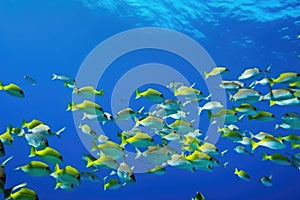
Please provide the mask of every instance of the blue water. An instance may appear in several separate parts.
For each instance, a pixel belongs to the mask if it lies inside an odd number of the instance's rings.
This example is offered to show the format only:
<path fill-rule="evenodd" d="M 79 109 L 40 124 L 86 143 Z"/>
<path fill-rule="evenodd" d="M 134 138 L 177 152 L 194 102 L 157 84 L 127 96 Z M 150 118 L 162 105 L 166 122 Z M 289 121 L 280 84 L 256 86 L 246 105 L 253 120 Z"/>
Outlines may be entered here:
<path fill-rule="evenodd" d="M 171 3 L 163 1 L 153 1 L 147 4 L 140 1 L 120 1 L 116 3 L 112 1 L 40 1 L 2 0 L 0 4 L 0 81 L 7 83 L 13 82 L 21 86 L 25 93 L 25 99 L 19 99 L 0 92 L 1 104 L 0 129 L 3 133 L 8 125 L 20 126 L 23 118 L 29 120 L 36 118 L 46 122 L 54 131 L 66 126 L 61 138 L 53 137 L 49 138 L 49 144 L 59 150 L 64 158 L 64 164 L 70 164 L 82 171 L 87 171 L 80 155 L 89 153 L 81 142 L 71 112 L 66 112 L 67 105 L 72 99 L 72 91 L 60 82 L 51 80 L 52 73 L 63 74 L 74 77 L 86 57 L 99 43 L 116 34 L 134 28 L 149 26 L 168 28 L 181 32 L 191 37 L 204 47 L 216 64 L 230 68 L 230 73 L 224 75 L 223 79 L 236 79 L 246 68 L 257 67 L 264 69 L 272 63 L 270 76 L 277 77 L 281 72 L 292 71 L 299 72 L 300 61 L 298 57 L 300 41 L 297 37 L 300 25 L 300 5 L 298 1 L 290 1 L 286 3 L 279 1 L 267 1 L 260 3 L 256 1 L 246 4 L 239 1 L 216 1 L 209 3 L 194 1 L 175 1 Z M 300 199 L 299 180 L 299 170 L 293 167 L 277 165 L 269 161 L 261 161 L 262 152 L 267 149 L 258 149 L 254 156 L 240 155 L 233 151 L 235 145 L 229 140 L 221 138 L 216 145 L 223 150 L 228 148 L 229 152 L 220 161 L 229 161 L 227 168 L 216 167 L 213 172 L 198 171 L 194 173 L 179 169 L 168 167 L 165 176 L 141 173 L 136 174 L 137 182 L 119 190 L 103 191 L 103 184 L 84 181 L 74 191 L 54 190 L 55 180 L 51 177 L 31 177 L 23 172 L 14 170 L 15 167 L 28 163 L 29 147 L 24 138 L 16 138 L 12 146 L 6 146 L 6 157 L 13 155 L 14 157 L 6 166 L 8 187 L 24 182 L 38 193 L 40 199 L 171 199 L 190 199 L 198 191 L 204 194 L 207 199 Z M 175 68 L 183 73 L 191 83 L 195 82 L 202 90 L 207 91 L 202 85 L 201 76 L 196 76 L 185 61 L 170 53 L 147 49 L 122 56 L 113 63 L 99 82 L 99 88 L 104 88 L 106 94 L 100 98 L 101 106 L 109 112 L 111 90 L 123 73 L 135 66 L 147 63 L 161 63 Z M 299 107 L 286 107 L 274 106 L 270 108 L 267 102 L 257 104 L 258 108 L 270 111 L 277 117 L 275 122 L 259 122 L 243 120 L 238 124 L 242 130 L 250 130 L 255 133 L 262 131 L 285 135 L 292 133 L 299 135 L 299 131 L 289 131 L 282 129 L 274 130 L 275 123 L 279 123 L 281 114 L 292 111 L 300 113 Z M 246 170 L 251 176 L 251 182 L 243 181 L 233 174 L 235 167 Z M 259 183 L 260 176 L 273 174 L 273 187 L 266 187 Z M 103 126 L 106 134 L 115 137 L 117 128 L 111 124 Z M 35 78 L 38 84 L 34 87 L 22 78 L 26 73 Z M 288 144 L 286 149 L 277 152 L 289 152 L 296 153 Z M 105 177 L 109 172 L 100 170 L 98 176 Z M 267 92 L 264 87 L 260 87 L 263 93 Z M 135 105 L 138 109 L 140 105 Z"/>

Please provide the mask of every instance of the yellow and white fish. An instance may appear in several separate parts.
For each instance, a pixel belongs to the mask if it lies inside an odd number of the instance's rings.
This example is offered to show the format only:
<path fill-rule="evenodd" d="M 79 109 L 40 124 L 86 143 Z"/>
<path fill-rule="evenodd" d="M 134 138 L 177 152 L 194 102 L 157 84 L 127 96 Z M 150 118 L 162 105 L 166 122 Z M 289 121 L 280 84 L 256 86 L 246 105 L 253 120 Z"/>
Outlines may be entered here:
<path fill-rule="evenodd" d="M 11 124 L 10 126 L 7 127 L 5 132 L 0 135 L 0 139 L 3 144 L 6 145 L 10 145 L 12 144 L 14 140 L 11 134 L 12 128 Z"/>
<path fill-rule="evenodd" d="M 248 120 L 252 120 L 254 119 L 260 121 L 267 122 L 275 120 L 275 115 L 270 112 L 264 111 L 258 111 L 255 115 L 251 116 L 253 115 L 248 115 Z"/>
<path fill-rule="evenodd" d="M 234 107 L 233 105 L 232 110 L 235 111 L 236 111 L 246 115 L 253 115 L 257 113 L 257 108 L 252 105 L 252 104 L 247 103 L 243 103 L 238 107 Z"/>
<path fill-rule="evenodd" d="M 210 78 L 208 77 L 220 75 L 224 73 L 229 71 L 229 69 L 225 67 L 221 66 L 217 67 L 216 67 L 211 70 L 213 71 L 207 72 L 204 71 L 204 73 L 205 79 Z"/>
<path fill-rule="evenodd" d="M 5 87 L 1 81 L 0 83 L 0 90 L 3 90 L 10 95 L 13 96 L 21 98 L 24 98 L 25 96 L 23 91 L 20 87 L 13 83 L 8 84 L 10 85 L 5 85 Z"/>
<path fill-rule="evenodd" d="M 152 88 L 148 88 L 148 89 L 142 92 L 140 92 L 137 88 L 136 92 L 136 96 L 135 99 L 137 99 L 141 97 L 143 97 L 149 100 L 157 103 L 160 102 L 164 101 L 164 98 L 162 93 Z"/>
<path fill-rule="evenodd" d="M 51 174 L 51 170 L 49 166 L 45 163 L 38 161 L 31 161 L 29 164 L 25 165 L 15 168 L 15 170 L 21 170 L 25 172 L 31 176 L 47 176 Z"/>
<path fill-rule="evenodd" d="M 208 110 L 212 112 L 213 111 L 218 110 L 222 108 L 224 108 L 224 107 L 220 102 L 216 101 L 211 101 L 207 103 L 202 106 L 198 107 L 198 115 L 200 115 L 203 110 Z"/>
<path fill-rule="evenodd" d="M 282 83 L 280 84 L 287 83 L 291 83 L 300 81 L 300 74 L 295 72 L 287 72 L 280 74 L 276 79 L 272 79 L 271 84 L 271 86 L 275 84 L 276 83 Z"/>
<path fill-rule="evenodd" d="M 282 139 L 280 139 L 273 137 L 266 136 L 263 140 L 261 140 L 258 142 L 256 142 L 252 140 L 251 143 L 252 147 L 252 151 L 259 147 L 259 146 L 263 146 L 268 148 L 271 149 L 284 149 L 286 145 L 284 143 Z"/>
<path fill-rule="evenodd" d="M 55 178 L 57 182 L 61 182 L 69 184 L 74 184 L 78 186 L 79 186 L 81 182 L 80 179 L 80 172 L 74 167 L 70 165 L 68 165 L 64 168 L 60 169 L 59 165 L 57 162 L 55 166 L 54 172 L 50 174 L 51 176 Z"/>
<path fill-rule="evenodd" d="M 59 80 L 63 82 L 64 82 L 65 85 L 71 88 L 74 88 L 75 86 L 75 79 L 72 78 L 68 76 L 62 75 L 53 74 L 52 76 L 52 80 Z"/>
<path fill-rule="evenodd" d="M 262 176 L 260 180 L 260 181 L 263 185 L 268 187 L 272 186 L 272 175 L 268 176 Z"/>
<path fill-rule="evenodd" d="M 125 155 L 124 148 L 122 147 L 118 144 L 112 141 L 108 141 L 105 143 L 100 144 L 96 145 L 93 141 L 92 144 L 92 151 L 98 150 L 99 151 L 106 155 L 111 157 L 115 159 L 117 159 L 123 157 L 124 159 Z"/>
<path fill-rule="evenodd" d="M 263 97 L 260 92 L 257 91 L 253 89 L 244 88 L 240 89 L 239 88 L 238 92 L 233 95 L 232 96 L 229 92 L 229 101 L 235 101 L 245 103 L 253 103 L 264 100 L 263 99 Z"/>
<path fill-rule="evenodd" d="M 148 148 L 146 147 L 155 145 L 155 143 L 152 137 L 145 133 L 141 132 L 137 132 L 135 135 L 128 138 L 122 138 L 122 142 L 121 146 L 125 146 L 128 143 L 134 146 L 135 147 Z"/>
<path fill-rule="evenodd" d="M 237 169 L 238 168 L 235 168 L 234 173 L 235 174 L 240 178 L 247 181 L 250 181 L 250 176 L 246 171 Z"/>
<path fill-rule="evenodd" d="M 80 110 L 81 111 L 84 113 L 92 115 L 103 115 L 104 113 L 104 112 L 101 106 L 94 102 L 88 100 L 84 100 L 82 103 L 76 104 L 73 102 L 68 104 L 67 111 L 71 110 L 72 111 Z"/>
<path fill-rule="evenodd" d="M 265 161 L 265 160 L 269 160 L 275 163 L 282 165 L 291 165 L 291 163 L 290 159 L 283 155 L 278 153 L 276 153 L 272 155 L 268 155 L 264 152 L 263 151 L 263 156 L 262 160 Z"/>
<path fill-rule="evenodd" d="M 128 120 L 134 117 L 138 114 L 142 114 L 142 112 L 144 108 L 143 106 L 139 111 L 135 111 L 131 108 L 126 108 L 117 112 L 114 118 L 114 120 L 119 121 Z"/>
<path fill-rule="evenodd" d="M 252 78 L 257 76 L 263 73 L 266 73 L 270 71 L 271 67 L 271 64 L 264 72 L 263 70 L 256 68 L 251 68 L 247 69 L 239 76 L 238 80 L 244 80 Z"/>
<path fill-rule="evenodd" d="M 97 90 L 92 86 L 86 86 L 84 87 L 79 88 L 75 87 L 73 90 L 73 94 L 79 95 L 85 97 L 92 97 L 96 95 L 101 96 L 105 95 L 104 94 L 104 89 Z"/>
<path fill-rule="evenodd" d="M 222 89 L 228 90 L 235 91 L 240 89 L 244 87 L 245 87 L 246 84 L 240 81 L 222 81 L 219 85 L 219 87 L 224 88 Z"/>
<path fill-rule="evenodd" d="M 63 160 L 62 155 L 56 150 L 50 147 L 47 147 L 41 150 L 37 150 L 33 147 L 31 147 L 30 152 L 29 158 L 30 157 L 38 156 L 43 160 L 47 162 L 53 163 L 53 164 L 57 163 L 61 163 Z"/>

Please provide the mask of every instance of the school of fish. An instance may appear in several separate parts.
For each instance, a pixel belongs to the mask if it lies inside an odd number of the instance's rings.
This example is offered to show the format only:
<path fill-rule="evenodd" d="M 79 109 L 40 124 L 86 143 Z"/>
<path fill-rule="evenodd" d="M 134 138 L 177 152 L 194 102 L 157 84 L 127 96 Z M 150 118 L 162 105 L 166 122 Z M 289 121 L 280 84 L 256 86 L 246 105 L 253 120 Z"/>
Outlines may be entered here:
<path fill-rule="evenodd" d="M 135 100 L 153 105 L 151 110 L 145 110 L 145 106 L 135 110 L 129 107 L 123 109 L 114 114 L 109 113 L 96 102 L 89 100 L 96 95 L 105 97 L 103 89 L 96 89 L 91 86 L 77 87 L 75 79 L 67 76 L 54 74 L 52 80 L 60 81 L 76 95 L 87 98 L 81 102 L 70 102 L 66 107 L 67 112 L 82 112 L 82 121 L 78 127 L 82 133 L 92 138 L 92 150 L 95 154 L 85 154 L 81 156 L 88 171 L 81 172 L 74 166 L 64 163 L 63 156 L 56 147 L 48 145 L 48 137 L 59 137 L 63 139 L 64 126 L 57 130 L 53 130 L 50 125 L 38 119 L 24 120 L 19 127 L 8 126 L 0 136 L 0 156 L 5 157 L 5 147 L 13 144 L 14 140 L 21 139 L 26 141 L 30 150 L 28 162 L 21 166 L 16 166 L 14 170 L 20 170 L 29 175 L 37 177 L 51 176 L 56 180 L 55 189 L 72 190 L 81 185 L 82 180 L 103 183 L 103 190 L 115 190 L 136 182 L 135 165 L 126 163 L 127 153 L 134 149 L 135 159 L 146 159 L 152 166 L 146 173 L 161 175 L 165 174 L 168 166 L 193 172 L 200 170 L 211 172 L 217 167 L 225 167 L 234 163 L 218 161 L 226 159 L 226 152 L 232 150 L 239 154 L 253 156 L 258 148 L 268 150 L 261 155 L 262 161 L 270 161 L 275 164 L 284 165 L 300 169 L 300 152 L 291 151 L 285 155 L 275 152 L 281 149 L 287 149 L 287 142 L 294 149 L 300 149 L 300 113 L 294 112 L 288 112 L 281 116 L 274 116 L 271 110 L 274 105 L 283 107 L 288 106 L 300 107 L 300 73 L 288 71 L 280 74 L 276 77 L 270 77 L 271 65 L 265 69 L 251 68 L 247 69 L 234 80 L 224 80 L 217 86 L 224 89 L 228 94 L 228 103 L 235 104 L 231 108 L 225 107 L 219 102 L 210 100 L 212 94 L 205 94 L 194 84 L 189 86 L 179 82 L 173 81 L 164 87 L 172 91 L 174 98 L 165 98 L 164 94 L 158 90 L 150 87 L 143 90 L 137 88 L 135 92 Z M 186 108 L 189 104 L 197 104 L 199 116 L 206 115 L 211 124 L 224 120 L 224 126 L 214 131 L 221 133 L 221 137 L 229 140 L 236 144 L 235 149 L 227 149 L 208 142 L 200 127 L 195 127 L 194 120 L 189 119 L 190 114 Z M 13 161 L 13 156 L 8 156 L 0 166 L 0 190 L 5 199 L 38 199 L 37 192 L 27 187 L 27 183 L 22 183 L 10 188 L 6 188 L 6 178 L 5 169 L 9 163 Z M 118 134 L 118 139 L 113 141 L 109 136 L 92 129 L 89 122 L 96 120 L 103 125 L 116 121 L 134 121 L 134 126 L 129 130 L 121 130 Z M 259 123 L 273 123 L 275 119 L 280 119 L 281 123 L 275 125 L 273 131 L 254 133 L 250 130 L 241 130 L 236 124 L 241 121 L 255 120 Z M 19 85 L 12 83 L 5 84 L 0 81 L 0 89 L 9 95 L 20 98 L 25 98 L 25 94 Z M 213 68 L 211 72 L 204 72 L 205 79 L 226 73 L 230 73 L 230 69 L 222 66 Z M 251 176 L 246 169 L 236 169 L 231 173 L 246 181 L 252 181 Z M 259 181 L 267 187 L 272 186 L 272 174 L 265 174 Z M 263 110 L 256 109 L 255 104 L 262 102 L 269 102 L 269 109 Z M 292 131 L 289 135 L 280 135 L 273 133 L 277 129 L 284 129 Z M 25 79 L 34 86 L 38 83 L 28 75 L 24 75 Z M 266 87 L 270 92 L 263 94 L 255 88 Z M 203 194 L 198 191 L 193 199 L 205 199 Z M 107 176 L 101 177 L 97 174 L 101 170 L 106 170 Z"/>

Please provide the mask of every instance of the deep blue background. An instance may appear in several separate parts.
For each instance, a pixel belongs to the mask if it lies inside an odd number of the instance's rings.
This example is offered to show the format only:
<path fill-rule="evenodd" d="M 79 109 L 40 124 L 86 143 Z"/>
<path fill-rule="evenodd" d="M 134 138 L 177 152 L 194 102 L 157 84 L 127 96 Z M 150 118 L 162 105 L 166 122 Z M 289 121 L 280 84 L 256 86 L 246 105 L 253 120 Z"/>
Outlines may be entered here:
<path fill-rule="evenodd" d="M 50 125 L 52 129 L 57 130 L 64 126 L 68 127 L 61 138 L 51 137 L 49 143 L 61 152 L 64 157 L 64 163 L 73 165 L 82 171 L 86 171 L 80 156 L 87 152 L 80 140 L 70 112 L 66 112 L 67 103 L 72 99 L 71 91 L 59 82 L 51 81 L 52 73 L 64 74 L 74 77 L 82 62 L 91 50 L 102 41 L 115 34 L 132 28 L 152 25 L 132 17 L 127 19 L 111 13 L 104 9 L 97 13 L 93 12 L 76 1 L 5 1 L 0 1 L 0 81 L 6 83 L 13 82 L 23 87 L 26 96 L 25 100 L 12 97 L 3 92 L 0 93 L 0 130 L 5 131 L 6 126 L 11 123 L 15 126 L 20 126 L 23 117 L 28 120 L 35 118 L 39 119 Z M 230 162 L 227 168 L 215 168 L 213 173 L 198 171 L 194 174 L 183 170 L 168 167 L 166 175 L 160 176 L 145 174 L 136 174 L 137 184 L 131 184 L 120 190 L 103 192 L 103 183 L 82 182 L 81 186 L 73 191 L 54 190 L 55 180 L 51 177 L 38 178 L 29 176 L 21 171 L 14 171 L 13 169 L 28 162 L 29 147 L 24 139 L 16 138 L 12 146 L 6 147 L 7 156 L 14 155 L 14 159 L 7 164 L 7 187 L 26 181 L 29 187 L 37 191 L 40 199 L 181 199 L 189 199 L 199 190 L 209 199 L 300 199 L 299 180 L 299 171 L 295 168 L 277 165 L 267 161 L 261 162 L 261 154 L 264 149 L 257 150 L 254 156 L 240 155 L 233 151 L 234 146 L 231 141 L 220 139 L 217 145 L 220 149 L 230 149 L 227 155 L 220 160 Z M 232 71 L 228 74 L 224 75 L 223 79 L 236 79 L 244 69 L 256 66 L 264 69 L 272 63 L 271 76 L 275 77 L 285 71 L 299 71 L 299 60 L 298 56 L 300 40 L 296 39 L 299 29 L 295 23 L 297 19 L 287 17 L 283 19 L 265 22 L 246 21 L 242 22 L 228 18 L 219 18 L 220 25 L 216 26 L 208 22 L 201 24 L 201 29 L 207 38 L 194 38 L 204 47 L 214 60 L 216 64 L 226 66 Z M 117 68 L 118 64 L 131 66 L 151 62 L 160 62 L 164 64 L 179 66 L 180 60 L 173 55 L 165 53 L 145 51 L 120 58 L 105 75 L 99 86 L 104 88 L 109 94 L 115 80 L 116 74 L 121 73 Z M 263 131 L 279 134 L 299 133 L 299 131 L 286 131 L 282 129 L 274 131 L 275 122 L 264 123 L 250 122 L 244 119 L 239 125 L 242 129 L 250 130 L 255 133 Z M 276 106 L 269 108 L 268 103 L 259 103 L 257 107 L 273 112 L 277 118 L 276 122 L 280 122 L 280 116 L 287 111 L 299 111 L 299 107 L 287 108 Z M 246 170 L 251 176 L 252 182 L 247 182 L 241 180 L 232 173 L 236 167 Z M 265 187 L 259 183 L 260 176 L 273 174 L 273 187 Z M 37 85 L 33 87 L 23 79 L 24 74 L 28 74 L 36 79 Z M 109 106 L 108 96 L 104 96 L 102 104 L 104 108 Z M 252 41 L 248 45 L 243 38 L 247 34 Z M 295 152 L 287 144 L 287 149 L 278 152 Z M 196 77 L 191 73 L 191 82 L 195 82 Z M 282 39 L 284 35 L 289 35 L 292 39 Z M 99 173 L 100 177 L 106 175 L 107 171 Z M 260 88 L 265 94 L 264 88 Z"/>

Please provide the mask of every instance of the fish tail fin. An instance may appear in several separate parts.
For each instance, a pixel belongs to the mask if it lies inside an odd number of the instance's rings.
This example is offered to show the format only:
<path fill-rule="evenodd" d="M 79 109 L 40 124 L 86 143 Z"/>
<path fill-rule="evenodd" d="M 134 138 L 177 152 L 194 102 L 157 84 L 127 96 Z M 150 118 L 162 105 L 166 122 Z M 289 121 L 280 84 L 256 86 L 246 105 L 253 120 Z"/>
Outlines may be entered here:
<path fill-rule="evenodd" d="M 2 82 L 0 80 L 0 90 L 3 90 L 4 87 Z"/>
<path fill-rule="evenodd" d="M 22 122 L 22 127 L 26 127 L 27 123 L 25 119 L 23 119 Z"/>
<path fill-rule="evenodd" d="M 92 147 L 91 151 L 96 151 L 97 150 L 97 146 L 94 140 L 92 142 Z"/>
<path fill-rule="evenodd" d="M 69 102 L 66 110 L 68 111 L 72 110 L 71 111 L 73 110 L 74 103 L 73 100 L 70 104 Z"/>
<path fill-rule="evenodd" d="M 269 106 L 272 106 L 276 104 L 276 101 L 272 100 L 270 100 L 270 102 Z"/>
<path fill-rule="evenodd" d="M 89 116 L 85 113 L 83 113 L 83 116 L 81 120 L 84 120 L 88 118 L 87 116 Z"/>
<path fill-rule="evenodd" d="M 252 139 L 256 136 L 250 131 L 249 130 L 250 138 Z"/>
<path fill-rule="evenodd" d="M 136 90 L 136 95 L 135 99 L 137 99 L 141 97 L 140 91 L 137 89 Z"/>
<path fill-rule="evenodd" d="M 297 146 L 293 141 L 291 144 L 291 148 L 294 149 L 298 148 L 297 147 Z"/>
<path fill-rule="evenodd" d="M 264 72 L 267 73 L 269 73 L 271 69 L 272 65 L 271 63 Z"/>
<path fill-rule="evenodd" d="M 183 108 L 184 107 L 188 104 L 192 102 L 192 100 L 188 100 L 183 103 L 182 104 Z M 176 96 L 176 95 L 175 94 L 175 96 Z"/>
<path fill-rule="evenodd" d="M 228 161 L 224 163 L 223 166 L 225 169 L 229 163 Z"/>
<path fill-rule="evenodd" d="M 56 136 L 60 137 L 61 132 L 62 132 L 67 128 L 65 127 L 62 128 L 55 133 Z"/>
<path fill-rule="evenodd" d="M 6 159 L 6 160 L 1 163 L 1 167 L 4 167 L 8 161 L 10 161 L 13 157 L 14 156 L 10 156 L 10 157 Z"/>
<path fill-rule="evenodd" d="M 239 172 L 237 168 L 235 168 L 234 173 L 234 174 L 238 174 L 238 172 Z"/>
<path fill-rule="evenodd" d="M 54 189 L 57 190 L 62 184 L 62 183 L 57 181 Z"/>
<path fill-rule="evenodd" d="M 241 115 L 238 119 L 239 121 L 242 120 L 242 119 L 244 116 L 245 115 Z"/>
<path fill-rule="evenodd" d="M 58 78 L 58 75 L 54 73 L 52 75 L 52 80 L 54 80 Z"/>
<path fill-rule="evenodd" d="M 204 108 L 200 107 L 198 109 L 198 115 L 200 115 L 203 109 Z"/>
<path fill-rule="evenodd" d="M 136 157 L 134 158 L 136 159 L 140 158 L 142 156 L 142 152 L 137 148 L 135 148 L 135 149 L 137 153 Z"/>
<path fill-rule="evenodd" d="M 57 163 L 55 164 L 54 173 L 58 173 L 60 170 L 59 164 Z"/>
<path fill-rule="evenodd" d="M 228 152 L 228 149 L 225 150 L 221 152 L 221 153 L 222 158 L 225 154 L 226 153 Z"/>
<path fill-rule="evenodd" d="M 249 86 L 249 88 L 254 89 L 255 87 L 259 82 L 256 80 L 252 82 Z"/>
<path fill-rule="evenodd" d="M 272 173 L 269 177 L 270 180 L 272 180 Z"/>
<path fill-rule="evenodd" d="M 28 157 L 32 157 L 36 155 L 36 151 L 34 147 L 31 147 L 30 149 L 30 153 Z"/>
<path fill-rule="evenodd" d="M 140 114 L 142 114 L 143 111 L 145 107 L 143 107 L 145 106 L 141 107 L 137 113 Z"/>
<path fill-rule="evenodd" d="M 99 92 L 98 90 L 96 94 L 102 96 L 104 95 L 104 89 L 100 89 Z"/>
<path fill-rule="evenodd" d="M 212 94 L 209 94 L 208 96 L 204 98 L 206 101 L 207 99 L 207 101 L 211 98 Z"/>
<path fill-rule="evenodd" d="M 208 74 L 205 70 L 204 73 L 205 78 L 206 80 L 209 76 L 209 72 Z"/>
<path fill-rule="evenodd" d="M 211 120 L 212 118 L 212 112 L 209 110 L 207 111 L 208 115 L 208 119 Z"/>
<path fill-rule="evenodd" d="M 22 137 L 25 136 L 25 132 L 24 129 L 21 128 L 20 131 L 21 132 L 17 134 L 18 137 Z"/>
<path fill-rule="evenodd" d="M 222 132 L 222 128 L 218 127 L 217 128 L 217 132 Z"/>
<path fill-rule="evenodd" d="M 14 170 L 20 170 L 21 168 L 22 167 L 18 167 L 14 168 Z"/>
<path fill-rule="evenodd" d="M 262 158 L 263 162 L 264 160 L 268 160 L 268 156 L 264 151 L 263 154 Z"/>
<path fill-rule="evenodd" d="M 126 136 L 123 134 L 121 134 L 121 145 L 119 146 L 124 147 L 125 147 L 126 143 L 127 144 L 126 140 Z"/>
<path fill-rule="evenodd" d="M 260 145 L 256 142 L 252 140 L 251 139 L 252 151 L 253 151 Z"/>
<path fill-rule="evenodd" d="M 229 91 L 228 93 L 229 97 L 229 101 L 233 101 L 233 96 Z"/>
<path fill-rule="evenodd" d="M 92 166 L 93 164 L 93 160 L 92 162 L 91 158 L 88 157 L 86 158 L 87 162 L 86 166 L 87 168 Z"/>
<path fill-rule="evenodd" d="M 233 105 L 231 110 L 236 111 L 236 109 Z"/>
<path fill-rule="evenodd" d="M 268 78 L 269 84 L 271 86 L 273 86 L 275 83 L 273 78 Z"/>
<path fill-rule="evenodd" d="M 139 119 L 136 117 L 134 117 L 135 125 L 134 127 L 137 127 L 139 124 Z"/>

